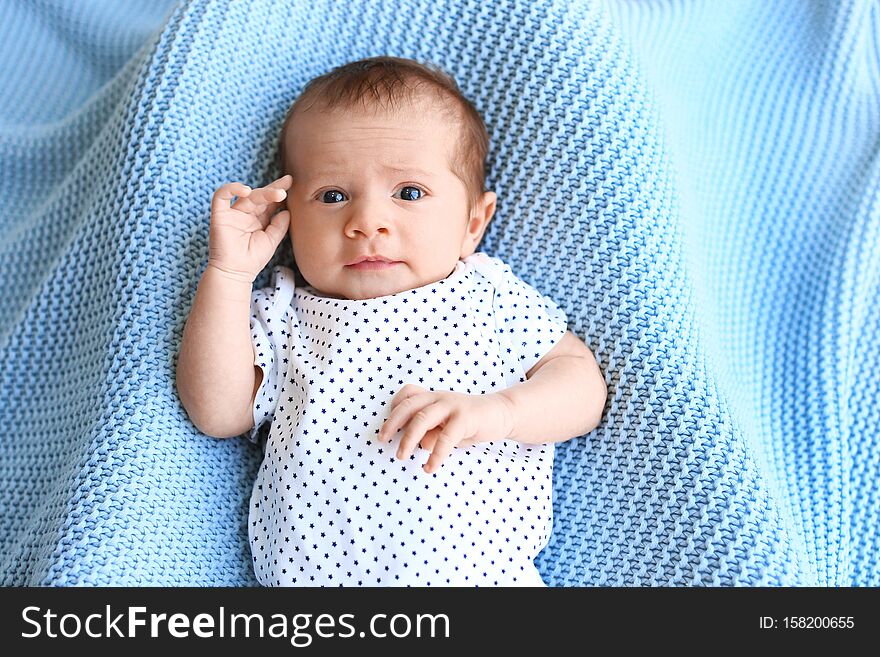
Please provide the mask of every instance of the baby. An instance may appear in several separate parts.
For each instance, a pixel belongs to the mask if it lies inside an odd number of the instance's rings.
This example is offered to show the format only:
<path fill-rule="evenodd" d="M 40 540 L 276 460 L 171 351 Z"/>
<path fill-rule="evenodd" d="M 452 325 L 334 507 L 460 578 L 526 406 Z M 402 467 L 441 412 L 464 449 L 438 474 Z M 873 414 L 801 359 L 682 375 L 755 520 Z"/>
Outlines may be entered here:
<path fill-rule="evenodd" d="M 447 74 L 409 60 L 381 56 L 342 66 L 310 82 L 288 113 L 280 139 L 283 177 L 255 190 L 237 182 L 220 186 L 212 201 L 208 259 L 183 334 L 176 380 L 182 404 L 199 431 L 220 438 L 245 434 L 256 443 L 263 423 L 271 425 L 250 502 L 249 533 L 255 575 L 262 585 L 281 586 L 543 586 L 533 560 L 549 540 L 552 527 L 552 444 L 591 432 L 600 422 L 606 398 L 605 381 L 589 348 L 567 328 L 567 319 L 555 303 L 517 277 L 500 259 L 475 251 L 495 210 L 496 194 L 483 189 L 488 137 L 480 115 Z M 271 286 L 253 291 L 252 284 L 289 229 L 296 264 L 304 284 L 297 286 L 292 268 L 275 266 Z"/>

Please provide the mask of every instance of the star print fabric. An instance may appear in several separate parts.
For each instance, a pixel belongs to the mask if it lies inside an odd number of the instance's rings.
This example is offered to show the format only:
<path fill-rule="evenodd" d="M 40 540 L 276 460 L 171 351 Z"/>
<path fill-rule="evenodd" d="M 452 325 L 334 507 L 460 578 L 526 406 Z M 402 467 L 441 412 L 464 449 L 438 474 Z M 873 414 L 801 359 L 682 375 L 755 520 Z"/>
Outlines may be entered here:
<path fill-rule="evenodd" d="M 272 286 L 253 291 L 250 323 L 256 364 L 264 373 L 253 407 L 255 425 L 246 436 L 257 444 L 268 425 L 263 458 L 250 500 L 249 533 L 255 576 L 265 586 L 543 586 L 532 560 L 548 542 L 552 526 L 552 488 L 553 444 L 528 445 L 508 440 L 455 449 L 437 473 L 428 474 L 421 470 L 430 453 L 418 447 L 407 461 L 394 457 L 401 430 L 388 445 L 375 439 L 388 415 L 388 402 L 401 387 L 411 382 L 430 390 L 450 390 L 470 394 L 487 394 L 527 380 L 525 375 L 567 332 L 567 318 L 555 303 L 519 278 L 499 259 L 478 252 L 458 262 L 449 277 L 425 286 L 374 299 L 350 300 L 325 297 L 309 286 L 295 287 L 293 270 L 275 266 Z"/>

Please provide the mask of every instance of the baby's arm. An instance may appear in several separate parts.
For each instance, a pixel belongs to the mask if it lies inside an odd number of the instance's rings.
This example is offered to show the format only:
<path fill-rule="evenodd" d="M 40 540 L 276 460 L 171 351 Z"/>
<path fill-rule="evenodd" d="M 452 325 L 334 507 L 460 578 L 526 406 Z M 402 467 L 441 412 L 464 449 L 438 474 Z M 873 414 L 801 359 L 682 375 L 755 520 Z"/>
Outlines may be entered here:
<path fill-rule="evenodd" d="M 238 280 L 212 265 L 208 265 L 200 281 L 184 331 L 177 368 L 176 380 L 180 399 L 194 425 L 203 433 L 220 438 L 238 436 L 253 426 L 252 402 L 261 381 L 262 371 L 254 363 L 254 353 L 250 337 L 249 319 L 252 283 L 242 280 Z"/>
<path fill-rule="evenodd" d="M 594 356 L 588 347 L 569 330 L 563 337 L 526 375 L 527 381 L 498 392 L 499 396 L 507 401 L 513 420 L 513 429 L 508 437 L 519 442 L 534 444 L 565 441 L 592 431 L 600 423 L 607 396 L 607 387 Z"/>
<path fill-rule="evenodd" d="M 262 371 L 254 363 L 255 355 L 250 336 L 250 310 L 253 280 L 270 259 L 286 233 L 290 214 L 286 211 L 273 214 L 285 197 L 292 179 L 285 175 L 266 187 L 253 189 L 239 183 L 224 184 L 215 194 L 212 203 L 211 231 L 209 241 L 209 262 L 203 274 L 184 330 L 177 367 L 176 380 L 180 399 L 193 424 L 205 434 L 220 438 L 237 437 L 254 426 L 252 406 L 262 378 Z M 235 194 L 240 197 L 231 207 L 230 202 Z"/>
<path fill-rule="evenodd" d="M 605 383 L 592 352 L 568 330 L 555 346 L 526 373 L 527 380 L 504 390 L 487 394 L 467 394 L 449 391 L 429 391 L 415 384 L 407 384 L 400 389 L 389 404 L 389 416 L 378 433 L 379 442 L 391 442 L 397 431 L 403 430 L 396 456 L 405 461 L 412 456 L 417 446 L 432 453 L 423 467 L 428 474 L 435 472 L 456 446 L 465 447 L 483 442 L 506 439 L 531 444 L 556 443 L 588 433 L 600 423 L 607 395 Z"/>

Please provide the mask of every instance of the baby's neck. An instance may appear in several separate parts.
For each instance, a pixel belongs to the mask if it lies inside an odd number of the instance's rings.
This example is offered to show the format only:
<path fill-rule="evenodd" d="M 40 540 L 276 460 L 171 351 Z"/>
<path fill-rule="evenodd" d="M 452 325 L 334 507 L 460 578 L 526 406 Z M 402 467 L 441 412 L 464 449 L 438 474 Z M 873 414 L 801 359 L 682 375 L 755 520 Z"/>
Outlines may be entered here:
<path fill-rule="evenodd" d="M 303 287 L 311 294 L 318 297 L 336 299 L 346 300 L 350 300 L 345 297 L 337 295 L 328 294 L 323 292 L 316 289 L 312 286 L 307 284 Z"/>

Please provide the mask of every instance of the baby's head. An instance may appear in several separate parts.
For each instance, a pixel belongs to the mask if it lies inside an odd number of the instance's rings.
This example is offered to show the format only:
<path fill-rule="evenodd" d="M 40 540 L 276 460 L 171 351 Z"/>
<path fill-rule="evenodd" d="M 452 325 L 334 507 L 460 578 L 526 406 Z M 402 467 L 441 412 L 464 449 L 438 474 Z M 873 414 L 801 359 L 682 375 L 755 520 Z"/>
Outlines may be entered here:
<path fill-rule="evenodd" d="M 293 177 L 286 204 L 291 214 L 290 235 L 298 269 L 307 283 L 324 295 L 343 299 L 364 299 L 393 294 L 447 278 L 459 260 L 474 253 L 495 210 L 495 193 L 484 189 L 488 135 L 481 116 L 449 75 L 408 59 L 377 57 L 346 64 L 310 81 L 288 112 L 279 142 L 283 172 Z M 362 256 L 382 256 L 396 263 L 380 267 L 350 265 Z"/>

